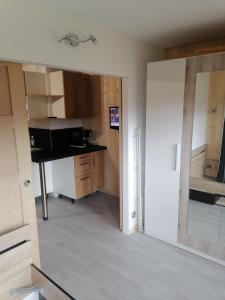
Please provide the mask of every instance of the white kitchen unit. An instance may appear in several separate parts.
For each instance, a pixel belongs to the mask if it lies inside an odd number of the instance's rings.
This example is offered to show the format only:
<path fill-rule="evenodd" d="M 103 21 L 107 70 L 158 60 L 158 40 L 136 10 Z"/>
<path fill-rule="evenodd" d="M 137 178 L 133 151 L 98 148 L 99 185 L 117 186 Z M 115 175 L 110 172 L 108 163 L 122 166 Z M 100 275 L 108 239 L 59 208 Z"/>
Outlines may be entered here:
<path fill-rule="evenodd" d="M 75 191 L 75 174 L 74 161 L 74 157 L 72 156 L 73 157 L 69 157 L 52 161 L 52 177 L 54 189 L 54 192 L 58 193 L 71 198 L 74 199 L 76 194 Z"/>
<path fill-rule="evenodd" d="M 147 73 L 147 92 L 146 125 L 146 158 L 145 193 L 145 232 L 148 234 L 170 242 L 177 242 L 178 224 L 179 191 L 180 187 L 180 154 L 182 135 L 183 113 L 184 94 L 185 84 L 186 59 L 178 59 L 172 60 L 149 63 Z"/>
<path fill-rule="evenodd" d="M 32 166 L 33 185 L 35 197 L 37 197 L 41 196 L 40 178 L 39 165 L 38 163 L 34 163 L 33 161 Z M 52 162 L 47 162 L 45 163 L 45 167 L 46 185 L 47 193 L 51 193 L 54 191 L 53 187 L 52 174 Z"/>

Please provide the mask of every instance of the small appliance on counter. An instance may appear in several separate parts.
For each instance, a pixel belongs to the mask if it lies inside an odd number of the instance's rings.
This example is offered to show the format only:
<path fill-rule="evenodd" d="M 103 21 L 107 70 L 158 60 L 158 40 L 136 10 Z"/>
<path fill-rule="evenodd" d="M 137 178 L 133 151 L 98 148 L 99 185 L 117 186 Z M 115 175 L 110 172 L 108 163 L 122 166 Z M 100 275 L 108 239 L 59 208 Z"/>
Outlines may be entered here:
<path fill-rule="evenodd" d="M 84 148 L 90 145 L 90 139 L 92 136 L 92 130 L 82 128 L 80 131 L 81 132 L 75 131 L 74 130 L 73 135 L 72 140 L 70 146 L 73 147 L 80 148 Z"/>
<path fill-rule="evenodd" d="M 86 146 L 90 144 L 90 141 L 89 141 L 92 136 L 92 130 L 87 129 L 83 129 L 82 132 L 82 145 Z"/>

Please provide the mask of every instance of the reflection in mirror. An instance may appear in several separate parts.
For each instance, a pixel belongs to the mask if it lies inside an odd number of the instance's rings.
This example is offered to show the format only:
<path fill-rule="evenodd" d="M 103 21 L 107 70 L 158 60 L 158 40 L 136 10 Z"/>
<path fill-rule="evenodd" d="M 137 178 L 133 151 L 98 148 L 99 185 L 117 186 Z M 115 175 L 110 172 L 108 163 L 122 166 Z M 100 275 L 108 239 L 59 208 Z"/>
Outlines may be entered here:
<path fill-rule="evenodd" d="M 216 72 L 198 73 L 196 77 L 196 85 L 193 126 L 191 158 L 189 206 L 188 221 L 188 234 L 203 240 L 218 244 L 225 247 L 225 155 L 225 142 L 224 123 L 225 101 L 225 71 L 220 71 Z"/>

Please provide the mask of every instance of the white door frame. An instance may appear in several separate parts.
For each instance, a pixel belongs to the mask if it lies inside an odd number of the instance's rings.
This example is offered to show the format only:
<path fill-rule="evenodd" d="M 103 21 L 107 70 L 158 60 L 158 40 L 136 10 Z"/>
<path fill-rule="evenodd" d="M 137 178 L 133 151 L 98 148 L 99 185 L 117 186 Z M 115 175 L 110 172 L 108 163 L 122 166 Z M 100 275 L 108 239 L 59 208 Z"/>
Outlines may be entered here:
<path fill-rule="evenodd" d="M 51 68 L 61 69 L 64 70 L 81 72 L 86 73 L 106 76 L 109 75 L 120 77 L 122 80 L 122 99 L 121 103 L 122 113 L 122 119 L 120 123 L 120 135 L 119 139 L 120 145 L 119 144 L 120 150 L 119 149 L 120 156 L 120 215 L 120 229 L 126 234 L 130 234 L 129 225 L 129 209 L 128 186 L 128 77 L 115 74 L 111 74 L 91 72 L 87 70 L 80 70 L 73 67 L 69 68 L 61 65 L 52 65 L 44 63 L 28 62 L 28 61 L 8 59 L 4 58 L 0 58 L 1 61 L 14 62 L 22 64 L 30 64 L 44 66 Z"/>

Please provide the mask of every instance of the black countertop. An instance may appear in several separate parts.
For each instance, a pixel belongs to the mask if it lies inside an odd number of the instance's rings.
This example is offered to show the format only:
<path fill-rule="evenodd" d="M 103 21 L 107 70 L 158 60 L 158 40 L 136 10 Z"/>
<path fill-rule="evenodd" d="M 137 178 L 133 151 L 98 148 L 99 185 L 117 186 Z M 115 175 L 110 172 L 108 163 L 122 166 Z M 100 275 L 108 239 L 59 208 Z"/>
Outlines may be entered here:
<path fill-rule="evenodd" d="M 94 145 L 89 145 L 83 148 L 79 148 L 70 146 L 60 149 L 56 149 L 52 150 L 48 149 L 37 150 L 31 152 L 32 161 L 38 163 L 44 162 L 51 161 L 64 158 L 78 155 L 93 152 L 105 150 L 108 148 L 106 146 Z"/>

